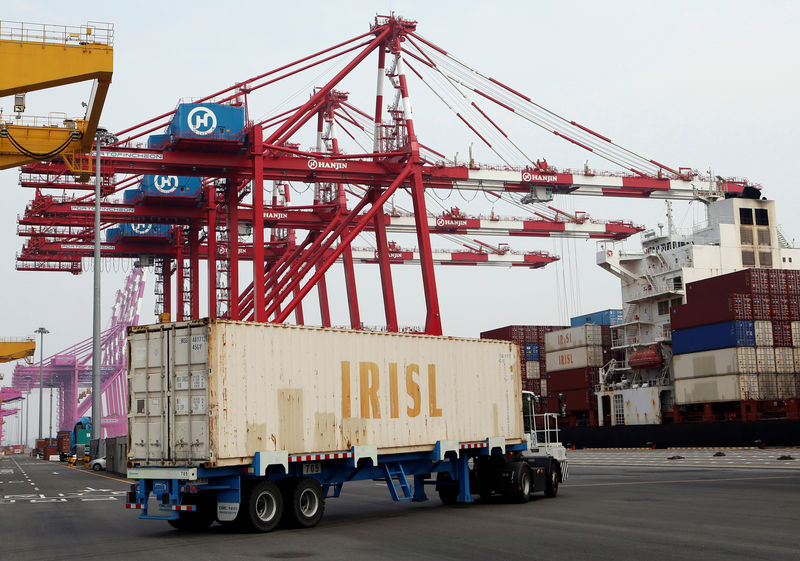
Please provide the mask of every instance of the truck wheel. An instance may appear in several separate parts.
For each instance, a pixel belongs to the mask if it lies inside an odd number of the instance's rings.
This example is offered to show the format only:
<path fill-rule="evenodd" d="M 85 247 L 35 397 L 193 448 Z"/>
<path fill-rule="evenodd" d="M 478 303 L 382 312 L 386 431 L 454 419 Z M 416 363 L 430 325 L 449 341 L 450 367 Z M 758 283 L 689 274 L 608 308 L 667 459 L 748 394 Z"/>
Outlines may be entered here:
<path fill-rule="evenodd" d="M 444 485 L 437 485 L 436 490 L 442 503 L 446 505 L 453 505 L 457 503 L 459 489 L 457 485 L 448 484 Z M 437 475 L 437 483 L 441 482 L 449 482 L 454 481 L 448 472 L 439 472 Z"/>
<path fill-rule="evenodd" d="M 556 464 L 551 463 L 548 474 L 547 475 L 545 487 L 545 493 L 544 493 L 546 497 L 556 497 L 558 492 L 559 482 L 558 468 L 557 468 Z"/>
<path fill-rule="evenodd" d="M 281 494 L 276 484 L 270 481 L 262 481 L 249 488 L 240 508 L 244 509 L 242 522 L 250 529 L 261 532 L 268 532 L 273 530 L 281 519 L 283 512 L 283 502 Z"/>
<path fill-rule="evenodd" d="M 194 501 L 198 509 L 193 512 L 178 512 L 179 518 L 167 521 L 169 525 L 178 530 L 193 532 L 198 532 L 206 530 L 216 519 L 215 509 L 216 505 L 212 498 L 198 495 Z"/>
<path fill-rule="evenodd" d="M 508 497 L 515 502 L 520 503 L 525 503 L 529 501 L 530 495 L 533 489 L 533 483 L 530 470 L 528 466 L 525 462 L 515 462 L 513 465 L 513 473 L 515 484 L 515 488 L 508 493 Z"/>
<path fill-rule="evenodd" d="M 284 503 L 283 523 L 288 527 L 303 528 L 310 528 L 316 526 L 324 515 L 325 503 L 322 488 L 318 481 L 312 478 L 288 480 L 282 487 Z"/>

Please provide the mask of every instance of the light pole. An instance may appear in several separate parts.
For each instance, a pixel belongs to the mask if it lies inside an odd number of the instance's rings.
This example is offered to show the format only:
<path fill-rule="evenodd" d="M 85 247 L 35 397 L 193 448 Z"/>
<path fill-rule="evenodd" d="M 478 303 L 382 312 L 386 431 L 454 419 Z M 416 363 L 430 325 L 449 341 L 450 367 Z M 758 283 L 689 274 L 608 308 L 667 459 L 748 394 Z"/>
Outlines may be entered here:
<path fill-rule="evenodd" d="M 100 272 L 101 262 L 100 239 L 101 217 L 100 213 L 101 197 L 101 146 L 105 143 L 113 143 L 117 141 L 116 137 L 105 129 L 98 127 L 95 134 L 96 158 L 95 183 L 94 234 L 94 246 L 93 263 L 94 267 L 93 288 L 94 293 L 93 304 L 92 387 L 92 438 L 102 438 L 101 354 L 100 344 L 101 304 L 101 279 Z"/>
<path fill-rule="evenodd" d="M 40 375 L 39 382 L 39 425 L 38 438 L 43 439 L 43 361 L 43 340 L 44 334 L 50 333 L 45 327 L 40 327 L 34 332 L 40 334 L 40 366 L 39 371 Z"/>

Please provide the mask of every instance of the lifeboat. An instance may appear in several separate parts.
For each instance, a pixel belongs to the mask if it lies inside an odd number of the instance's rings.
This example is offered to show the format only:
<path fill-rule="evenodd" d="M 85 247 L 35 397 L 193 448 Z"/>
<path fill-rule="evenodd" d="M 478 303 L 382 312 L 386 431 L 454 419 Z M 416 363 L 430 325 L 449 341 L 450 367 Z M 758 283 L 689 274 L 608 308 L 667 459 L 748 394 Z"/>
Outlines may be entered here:
<path fill-rule="evenodd" d="M 634 369 L 641 369 L 656 368 L 662 365 L 663 361 L 658 345 L 651 345 L 650 347 L 634 352 L 630 357 L 628 362 L 630 367 Z"/>

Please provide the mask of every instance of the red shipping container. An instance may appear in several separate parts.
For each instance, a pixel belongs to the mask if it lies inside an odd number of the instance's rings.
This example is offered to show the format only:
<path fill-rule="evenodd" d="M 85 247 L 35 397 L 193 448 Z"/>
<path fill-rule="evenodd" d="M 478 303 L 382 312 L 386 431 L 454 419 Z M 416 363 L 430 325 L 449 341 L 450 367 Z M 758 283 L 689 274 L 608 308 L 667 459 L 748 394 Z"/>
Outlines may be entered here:
<path fill-rule="evenodd" d="M 556 399 L 552 400 L 559 406 L 561 402 L 559 398 L 563 396 L 566 406 L 567 412 L 578 411 L 586 411 L 595 408 L 595 398 L 589 390 L 571 390 L 567 391 L 557 393 L 551 391 L 551 393 Z"/>
<path fill-rule="evenodd" d="M 721 294 L 743 293 L 748 294 L 769 294 L 769 280 L 768 271 L 763 269 L 745 269 L 736 272 L 688 283 L 686 287 L 687 303 L 702 303 L 708 299 L 716 297 Z"/>
<path fill-rule="evenodd" d="M 792 295 L 788 296 L 789 318 L 792 321 L 796 321 L 800 320 L 800 298 Z"/>
<path fill-rule="evenodd" d="M 753 320 L 772 320 L 771 307 L 771 302 L 769 297 L 762 295 L 753 295 L 752 302 Z"/>
<path fill-rule="evenodd" d="M 549 392 L 560 392 L 579 389 L 588 390 L 592 390 L 599 382 L 599 372 L 597 368 L 583 368 L 577 369 L 554 372 L 547 375 L 548 385 Z"/>
<path fill-rule="evenodd" d="M 787 298 L 784 294 L 783 296 L 775 296 L 771 298 L 770 303 L 771 314 L 773 321 L 781 321 L 790 319 L 789 303 Z"/>
<path fill-rule="evenodd" d="M 753 320 L 752 297 L 747 294 L 719 294 L 702 302 L 692 302 L 671 308 L 670 313 L 671 328 L 675 330 L 736 320 Z"/>
<path fill-rule="evenodd" d="M 768 271 L 768 280 L 770 293 L 774 295 L 783 295 L 787 293 L 787 289 L 785 276 L 782 270 L 773 269 Z"/>
<path fill-rule="evenodd" d="M 800 295 L 800 275 L 797 271 L 785 270 L 784 272 L 784 276 L 786 283 L 787 293 L 791 295 Z"/>
<path fill-rule="evenodd" d="M 791 321 L 772 321 L 773 337 L 773 347 L 792 347 L 793 343 L 791 325 Z"/>

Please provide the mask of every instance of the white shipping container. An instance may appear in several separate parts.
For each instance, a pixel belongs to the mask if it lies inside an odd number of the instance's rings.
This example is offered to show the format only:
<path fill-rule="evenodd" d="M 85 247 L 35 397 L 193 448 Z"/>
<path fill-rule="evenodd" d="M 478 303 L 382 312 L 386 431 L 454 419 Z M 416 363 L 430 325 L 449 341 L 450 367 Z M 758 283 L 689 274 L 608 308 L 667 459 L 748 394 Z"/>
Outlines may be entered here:
<path fill-rule="evenodd" d="M 675 403 L 680 405 L 685 404 L 728 401 L 736 401 L 741 400 L 740 377 L 734 374 L 730 375 L 676 379 L 674 383 Z"/>
<path fill-rule="evenodd" d="M 778 399 L 777 374 L 771 373 L 762 373 L 758 375 L 759 391 L 759 399 Z"/>
<path fill-rule="evenodd" d="M 774 349 L 775 355 L 775 371 L 778 373 L 790 373 L 794 372 L 794 349 L 790 347 L 777 347 Z"/>
<path fill-rule="evenodd" d="M 794 361 L 794 371 L 796 372 L 800 372 L 800 348 L 795 348 L 793 349 Z"/>
<path fill-rule="evenodd" d="M 361 447 L 376 453 L 432 450 L 437 441 L 480 441 L 490 437 L 504 437 L 509 444 L 523 441 L 519 349 L 515 343 L 392 333 L 383 333 L 208 320 L 130 328 L 128 340 L 129 433 L 128 460 L 137 465 L 204 465 L 208 467 L 249 464 L 257 451 L 284 454 L 335 452 Z"/>
<path fill-rule="evenodd" d="M 792 321 L 791 324 L 792 339 L 794 347 L 800 347 L 800 321 Z"/>
<path fill-rule="evenodd" d="M 540 365 L 538 361 L 526 361 L 526 378 L 531 379 L 540 379 Z"/>
<path fill-rule="evenodd" d="M 542 379 L 540 383 L 540 395 L 544 396 L 548 396 L 547 389 L 547 381 L 546 379 Z"/>
<path fill-rule="evenodd" d="M 796 383 L 796 376 L 794 373 L 782 374 L 780 373 L 776 375 L 777 397 L 779 399 L 786 399 L 798 397 Z"/>
<path fill-rule="evenodd" d="M 755 374 L 742 374 L 739 376 L 741 400 L 753 400 L 760 399 L 758 380 L 758 376 Z"/>
<path fill-rule="evenodd" d="M 736 349 L 739 372 L 743 374 L 756 374 L 758 371 L 757 367 L 756 350 L 754 347 L 737 347 Z"/>
<path fill-rule="evenodd" d="M 594 346 L 590 347 L 581 347 L 570 349 L 551 352 L 546 352 L 546 372 L 553 372 L 590 367 L 598 367 L 603 366 L 603 348 L 599 346 Z"/>
<path fill-rule="evenodd" d="M 757 364 L 759 373 L 774 373 L 776 369 L 775 362 L 775 355 L 773 347 L 757 347 L 756 352 Z"/>
<path fill-rule="evenodd" d="M 771 321 L 759 320 L 755 321 L 754 320 L 755 342 L 756 346 L 773 347 L 773 329 Z"/>
<path fill-rule="evenodd" d="M 673 376 L 675 380 L 734 374 L 738 374 L 741 370 L 738 348 L 732 347 L 721 349 L 683 354 L 673 356 Z"/>
<path fill-rule="evenodd" d="M 550 352 L 570 349 L 582 347 L 602 346 L 602 326 L 593 324 L 587 324 L 579 326 L 550 332 L 545 334 L 545 351 Z"/>

